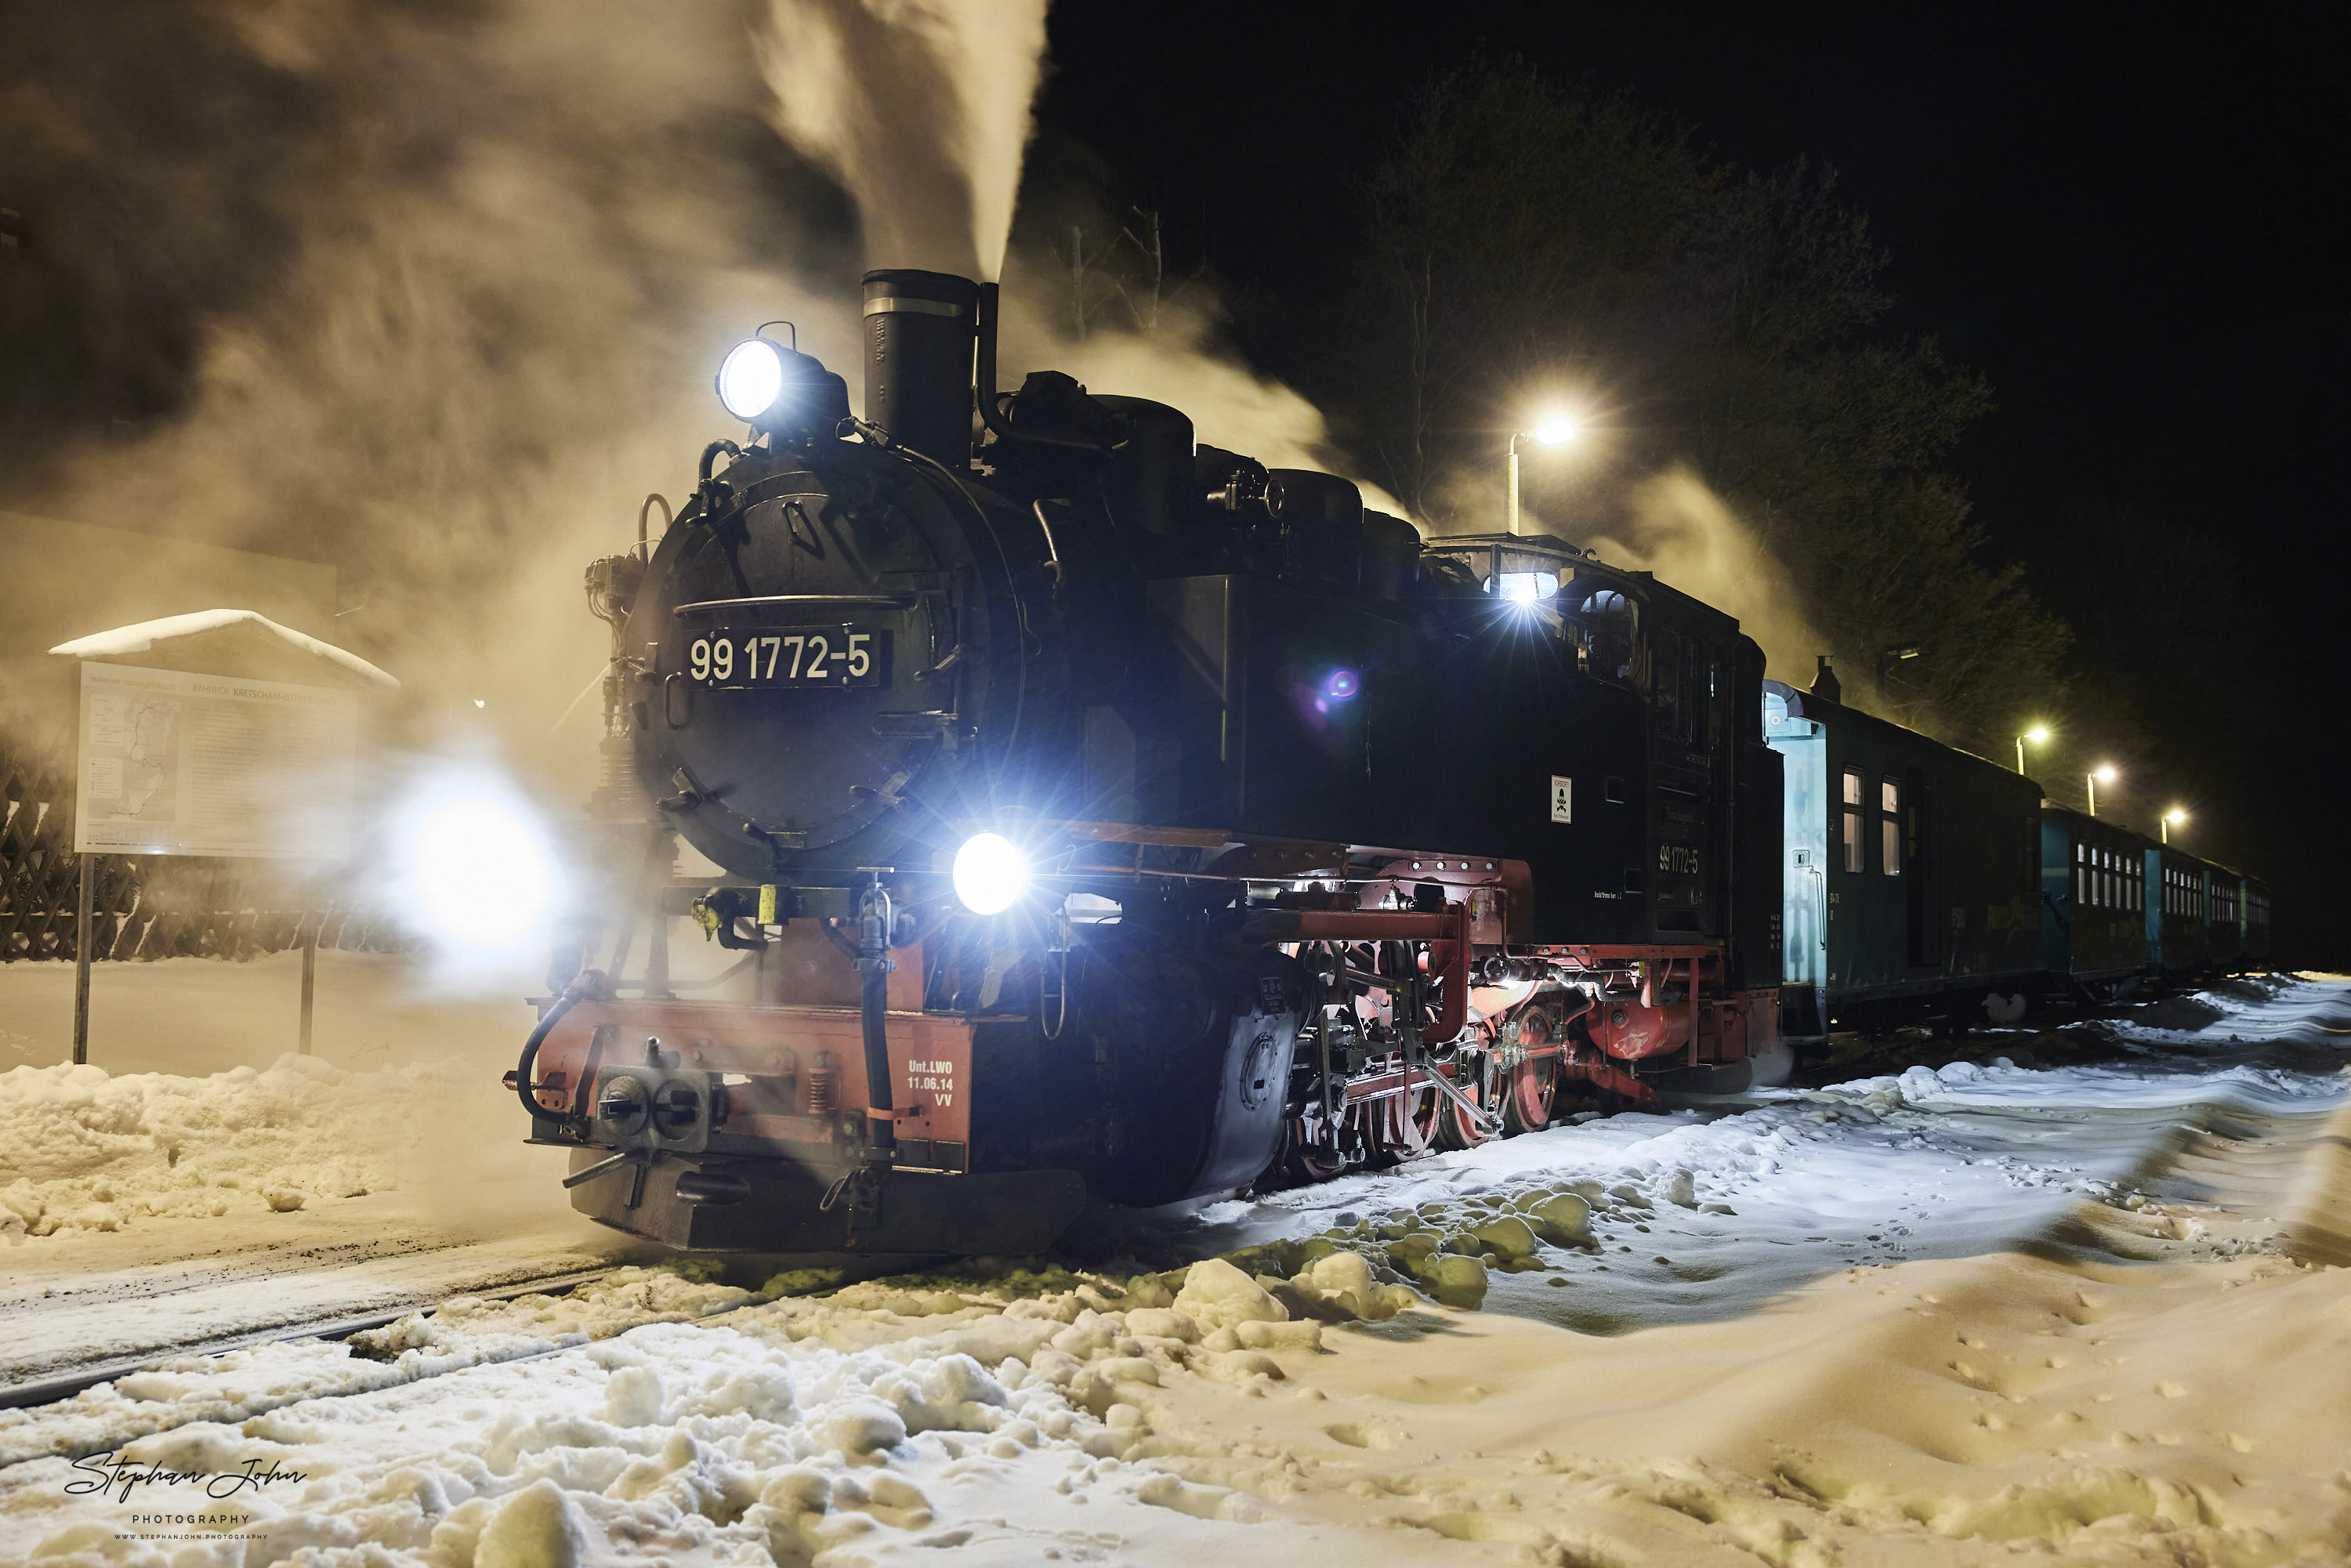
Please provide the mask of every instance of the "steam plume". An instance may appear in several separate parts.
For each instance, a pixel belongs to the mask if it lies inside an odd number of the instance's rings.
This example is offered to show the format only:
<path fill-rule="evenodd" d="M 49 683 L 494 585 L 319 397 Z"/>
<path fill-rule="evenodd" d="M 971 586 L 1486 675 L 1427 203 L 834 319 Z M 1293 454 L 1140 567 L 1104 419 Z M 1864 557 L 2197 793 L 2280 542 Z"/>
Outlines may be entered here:
<path fill-rule="evenodd" d="M 1198 441 L 1252 455 L 1268 465 L 1343 471 L 1322 413 L 1303 396 L 1281 382 L 1261 376 L 1218 347 L 1216 319 L 1207 306 L 1189 300 L 1161 305 L 1151 331 L 1097 329 L 1074 342 L 1056 330 L 1063 311 L 1044 299 L 1038 281 L 1054 277 L 1051 267 L 1023 268 L 1015 260 L 1014 282 L 1005 302 L 1003 362 L 1011 375 L 1029 368 L 1051 368 L 1070 373 L 1095 392 L 1145 398 L 1176 406 L 1193 419 Z M 1402 517 L 1407 514 L 1403 504 L 1371 484 L 1359 480 L 1367 505 Z"/>
<path fill-rule="evenodd" d="M 1660 580 L 1736 617 L 1743 632 L 1762 647 L 1771 676 L 1798 686 L 1809 685 L 1814 672 L 1814 655 L 1829 647 L 1809 622 L 1791 574 L 1748 524 L 1690 469 L 1679 465 L 1634 485 L 1626 498 L 1625 537 L 1584 536 L 1579 540 L 1611 565 L 1654 571 Z M 1848 688 L 1854 696 L 1865 695 L 1848 674 Z"/>
<path fill-rule="evenodd" d="M 995 281 L 1001 272 L 1045 45 L 1046 0 L 770 0 L 771 28 L 758 54 L 775 97 L 774 123 L 787 139 L 837 176 L 858 204 L 870 266 L 921 267 Z"/>
<path fill-rule="evenodd" d="M 1045 0 L 771 0 L 769 33 L 760 47 L 761 66 L 775 94 L 774 124 L 799 150 L 836 174 L 857 205 L 870 265 L 922 267 L 993 281 L 1004 275 L 1035 91 L 1043 69 Z M 1301 396 L 1217 350 L 1213 313 L 1199 304 L 1163 305 L 1150 332 L 1096 331 L 1073 343 L 1053 330 L 1060 313 L 1045 298 L 1055 268 L 1016 266 L 1007 282 L 1001 356 L 1008 378 L 1043 366 L 1069 371 L 1098 391 L 1165 401 L 1190 414 L 1203 441 L 1249 453 L 1273 466 L 1332 466 L 1323 416 Z M 1367 488 L 1370 504 L 1403 513 L 1392 497 Z"/>

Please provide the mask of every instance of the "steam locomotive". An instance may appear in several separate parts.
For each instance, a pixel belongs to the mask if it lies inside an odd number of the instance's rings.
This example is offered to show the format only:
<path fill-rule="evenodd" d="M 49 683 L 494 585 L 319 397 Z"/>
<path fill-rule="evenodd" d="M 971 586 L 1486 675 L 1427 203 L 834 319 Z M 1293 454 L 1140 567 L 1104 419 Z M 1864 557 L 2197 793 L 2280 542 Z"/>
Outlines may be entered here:
<path fill-rule="evenodd" d="M 790 344 L 754 336 L 726 357 L 716 392 L 753 439 L 709 445 L 693 494 L 655 543 L 590 567 L 589 599 L 613 631 L 598 823 L 618 862 L 604 922 L 574 933 L 510 1083 L 538 1142 L 568 1147 L 575 1206 L 603 1222 L 682 1249 L 901 1255 L 1028 1253 L 1050 1244 L 1092 1196 L 1143 1207 L 1235 1188 L 1278 1169 L 1307 1180 L 1547 1125 L 1562 1093 L 1653 1104 L 1661 1086 L 1732 1091 L 1784 1062 L 1783 994 L 1816 1035 L 1847 1005 L 1949 998 L 2041 970 L 2019 942 L 1977 943 L 1939 925 L 1888 994 L 1811 963 L 1837 924 L 1785 851 L 1818 855 L 1841 829 L 1820 780 L 1882 739 L 1823 693 L 1766 692 L 1761 652 L 1728 615 L 1558 538 L 1505 534 L 1424 539 L 1344 480 L 1201 444 L 1183 412 L 1041 371 L 997 392 L 994 287 L 938 273 L 885 269 L 864 277 L 864 418 L 852 417 L 843 380 Z M 682 916 L 741 957 L 720 1000 L 671 983 L 667 933 Z M 1912 888 L 1928 883 L 1923 784 L 1911 843 Z M 679 839 L 721 874 L 678 874 Z"/>

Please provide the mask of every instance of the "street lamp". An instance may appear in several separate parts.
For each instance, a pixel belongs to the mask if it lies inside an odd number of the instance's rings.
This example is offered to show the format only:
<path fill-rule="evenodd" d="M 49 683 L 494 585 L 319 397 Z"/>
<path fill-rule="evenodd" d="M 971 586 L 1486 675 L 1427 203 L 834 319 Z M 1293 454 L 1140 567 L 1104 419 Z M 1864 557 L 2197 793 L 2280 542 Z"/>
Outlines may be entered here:
<path fill-rule="evenodd" d="M 2161 820 L 2161 841 L 2168 845 L 2169 830 L 2172 825 L 2184 823 L 2188 819 L 2188 814 L 2183 808 L 2174 807 L 2164 814 Z"/>
<path fill-rule="evenodd" d="M 2036 725 L 2016 737 L 2017 770 L 2022 776 L 2025 771 L 2025 745 L 2028 740 L 2036 745 L 2043 744 L 2050 738 L 2050 730 L 2044 726 Z"/>
<path fill-rule="evenodd" d="M 2103 765 L 2088 773 L 2088 814 L 2095 818 L 2096 814 L 2095 804 L 2095 784 L 2100 781 L 2113 782 L 2117 776 L 2116 771 L 2111 765 Z"/>
<path fill-rule="evenodd" d="M 1507 447 L 1508 492 L 1506 522 L 1509 534 L 1516 537 L 1521 533 L 1520 496 L 1520 492 L 1519 458 L 1515 444 L 1522 436 L 1531 435 L 1542 445 L 1556 446 L 1574 439 L 1579 433 L 1575 422 L 1565 417 L 1554 417 L 1544 421 L 1531 429 L 1513 433 Z"/>

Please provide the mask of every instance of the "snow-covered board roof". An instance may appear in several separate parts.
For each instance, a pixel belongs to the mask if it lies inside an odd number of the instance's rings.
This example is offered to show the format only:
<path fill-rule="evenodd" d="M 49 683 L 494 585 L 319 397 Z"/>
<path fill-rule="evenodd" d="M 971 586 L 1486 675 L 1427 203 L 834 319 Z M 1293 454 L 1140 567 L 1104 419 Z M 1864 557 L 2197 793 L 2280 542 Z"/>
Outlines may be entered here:
<path fill-rule="evenodd" d="M 400 686 L 399 680 L 353 653 L 277 623 L 253 611 L 216 609 L 160 618 L 109 630 L 58 644 L 49 650 L 50 654 L 73 658 L 117 657 L 150 652 L 157 643 L 183 639 L 247 624 L 258 632 L 277 638 L 295 651 L 332 663 L 366 681 L 393 690 Z"/>

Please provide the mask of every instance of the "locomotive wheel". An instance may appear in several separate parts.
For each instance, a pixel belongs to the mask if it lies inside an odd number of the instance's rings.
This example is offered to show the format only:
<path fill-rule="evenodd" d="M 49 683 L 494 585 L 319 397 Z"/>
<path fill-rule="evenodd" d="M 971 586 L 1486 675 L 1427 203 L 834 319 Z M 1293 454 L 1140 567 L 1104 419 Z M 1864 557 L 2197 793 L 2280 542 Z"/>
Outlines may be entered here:
<path fill-rule="evenodd" d="M 1411 1159 L 1428 1152 L 1437 1134 L 1439 1092 L 1426 1084 L 1414 1087 L 1410 1092 L 1391 1095 L 1382 1100 L 1381 1143 L 1399 1159 Z"/>
<path fill-rule="evenodd" d="M 1523 1061 L 1513 1068 L 1504 1068 L 1505 1090 L 1501 1107 L 1505 1134 L 1512 1136 L 1547 1127 L 1554 1113 L 1559 1078 L 1557 1058 L 1545 1057 Z M 1554 1028 L 1549 1012 L 1536 1007 L 1520 1015 L 1516 1037 L 1522 1047 L 1539 1047 L 1550 1040 Z"/>
<path fill-rule="evenodd" d="M 1483 1051 L 1460 1052 L 1456 1059 L 1458 1075 L 1453 1082 L 1467 1099 L 1482 1109 L 1493 1104 L 1492 1084 L 1496 1075 L 1494 1057 Z M 1444 1096 L 1437 1111 L 1437 1142 L 1446 1150 L 1456 1151 L 1478 1146 L 1489 1136 L 1450 1096 Z"/>
<path fill-rule="evenodd" d="M 1504 1124 L 1509 1136 L 1548 1127 L 1554 1113 L 1558 1084 L 1557 1058 L 1547 1057 L 1526 1061 L 1508 1072 L 1509 1091 L 1502 1106 Z"/>
<path fill-rule="evenodd" d="M 1343 1119 L 1340 1130 L 1340 1148 L 1334 1151 L 1317 1139 L 1315 1126 L 1306 1118 L 1293 1118 L 1288 1124 L 1282 1163 L 1295 1179 L 1310 1184 L 1330 1180 L 1348 1171 L 1357 1161 L 1349 1153 L 1349 1130 Z"/>

